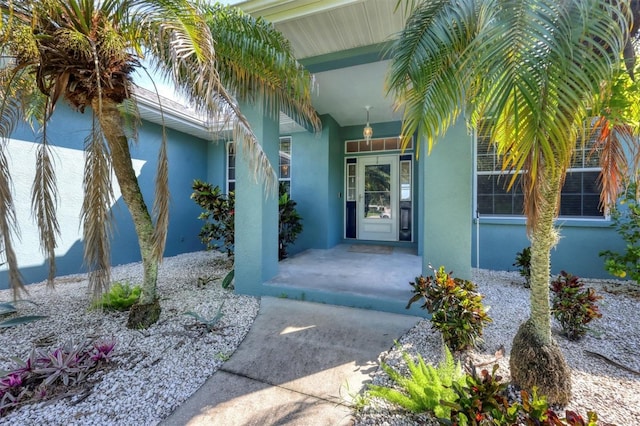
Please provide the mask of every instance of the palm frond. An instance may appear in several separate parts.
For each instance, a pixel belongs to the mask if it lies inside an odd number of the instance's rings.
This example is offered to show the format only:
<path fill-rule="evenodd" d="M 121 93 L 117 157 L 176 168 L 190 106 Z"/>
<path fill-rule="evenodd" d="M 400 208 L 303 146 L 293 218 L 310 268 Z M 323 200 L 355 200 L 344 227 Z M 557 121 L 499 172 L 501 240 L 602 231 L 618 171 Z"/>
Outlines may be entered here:
<path fill-rule="evenodd" d="M 14 300 L 18 298 L 21 292 L 27 292 L 19 269 L 16 255 L 13 246 L 12 239 L 15 234 L 19 236 L 19 232 L 11 189 L 11 182 L 8 163 L 4 150 L 4 140 L 0 149 L 0 248 L 3 252 L 8 267 L 9 277 L 9 286 L 13 291 Z"/>
<path fill-rule="evenodd" d="M 408 143 L 413 134 L 417 132 L 418 140 L 426 140 L 429 152 L 435 141 L 453 124 L 464 109 L 465 101 L 465 77 L 460 59 L 462 52 L 474 36 L 478 13 L 476 2 L 472 0 L 453 2 L 446 0 L 437 0 L 421 3 L 415 7 L 396 43 L 391 47 L 392 61 L 386 84 L 388 92 L 393 94 L 396 100 L 396 109 L 405 108 L 401 134 L 404 135 L 403 146 Z M 440 39 L 441 34 L 447 35 Z"/>
<path fill-rule="evenodd" d="M 217 4 L 213 5 L 205 4 L 203 8 L 206 22 L 215 38 L 216 58 L 221 80 L 224 86 L 239 100 L 245 102 L 264 100 L 267 114 L 277 117 L 279 112 L 283 112 L 300 124 L 316 131 L 320 131 L 321 123 L 311 103 L 311 96 L 315 80 L 296 60 L 289 42 L 273 25 L 260 18 L 255 18 L 237 8 Z"/>
<path fill-rule="evenodd" d="M 614 2 L 571 0 L 560 2 L 553 0 L 461 0 L 423 1 L 415 7 L 393 51 L 394 56 L 388 80 L 389 87 L 405 111 L 402 134 L 411 135 L 414 130 L 428 141 L 428 147 L 451 126 L 465 107 L 470 127 L 476 127 L 485 119 L 497 151 L 503 160 L 503 170 L 512 172 L 512 186 L 524 171 L 522 178 L 527 223 L 529 231 L 536 225 L 544 191 L 540 184 L 548 176 L 561 183 L 570 164 L 580 129 L 599 93 L 601 81 L 610 81 L 620 63 L 619 58 L 627 38 L 630 19 L 627 9 Z"/>
<path fill-rule="evenodd" d="M 110 207 L 114 198 L 111 177 L 111 164 L 109 155 L 101 128 L 94 116 L 92 131 L 85 140 L 86 157 L 83 183 L 84 197 L 81 213 L 81 218 L 83 223 L 84 245 L 84 259 L 89 272 L 89 287 L 95 299 L 99 298 L 110 286 L 110 258 L 111 212 Z"/>
<path fill-rule="evenodd" d="M 190 102 L 197 111 L 212 120 L 223 118 L 229 121 L 232 127 L 235 140 L 243 145 L 243 150 L 253 167 L 256 179 L 260 175 L 271 193 L 277 193 L 277 178 L 274 170 L 254 134 L 248 121 L 241 111 L 237 101 L 224 86 L 219 73 L 214 40 L 210 30 L 200 15 L 200 9 L 190 3 L 186 5 L 179 1 L 165 0 L 155 0 L 154 4 L 162 6 L 163 15 L 147 14 L 146 43 L 153 54 L 152 59 L 159 73 L 166 78 L 172 80 L 178 89 Z"/>
<path fill-rule="evenodd" d="M 60 233 L 60 229 L 56 214 L 58 198 L 55 169 L 50 149 L 47 133 L 47 125 L 46 121 L 43 127 L 41 140 L 36 153 L 36 172 L 32 187 L 32 198 L 31 205 L 32 213 L 35 218 L 39 233 L 40 247 L 43 253 L 48 258 L 49 270 L 47 284 L 50 288 L 53 288 L 56 268 L 55 255 L 55 250 L 57 246 L 56 240 Z"/>
<path fill-rule="evenodd" d="M 158 262 L 162 262 L 169 223 L 169 208 L 170 200 L 168 170 L 167 143 L 167 137 L 163 127 L 161 147 L 158 158 L 158 162 L 155 185 L 155 198 L 153 206 L 153 214 L 156 219 L 153 237 L 153 256 Z"/>

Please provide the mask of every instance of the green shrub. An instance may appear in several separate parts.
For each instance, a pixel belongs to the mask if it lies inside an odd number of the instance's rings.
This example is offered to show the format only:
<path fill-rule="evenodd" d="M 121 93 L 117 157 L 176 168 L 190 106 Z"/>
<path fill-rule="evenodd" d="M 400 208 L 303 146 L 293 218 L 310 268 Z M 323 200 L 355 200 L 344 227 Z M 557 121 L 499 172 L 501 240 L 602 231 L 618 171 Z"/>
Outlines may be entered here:
<path fill-rule="evenodd" d="M 194 180 L 192 187 L 194 191 L 190 197 L 204 210 L 198 217 L 206 222 L 199 234 L 200 239 L 205 245 L 207 250 L 218 249 L 220 241 L 228 256 L 233 255 L 234 244 L 235 199 L 233 191 L 226 195 L 221 193 L 221 188 L 198 180 Z M 292 200 L 286 190 L 286 186 L 281 183 L 279 189 L 279 261 L 287 257 L 287 246 L 293 243 L 303 229 L 301 217 L 295 208 L 296 202 Z"/>
<path fill-rule="evenodd" d="M 383 362 L 380 366 L 400 389 L 374 385 L 369 385 L 369 396 L 382 398 L 415 413 L 432 412 L 439 417 L 449 418 L 450 408 L 446 405 L 442 404 L 441 401 L 455 402 L 456 396 L 451 386 L 455 383 L 464 381 L 464 375 L 459 363 L 455 363 L 450 351 L 445 347 L 445 359 L 436 367 L 425 363 L 420 354 L 417 358 L 417 364 L 413 361 L 408 353 L 404 352 L 403 357 L 409 369 L 409 377 L 404 376 Z"/>
<path fill-rule="evenodd" d="M 294 242 L 303 229 L 301 217 L 295 208 L 296 202 L 290 199 L 289 195 L 286 191 L 286 188 L 281 182 L 279 190 L 280 195 L 279 200 L 279 261 L 288 257 L 287 246 Z"/>
<path fill-rule="evenodd" d="M 123 283 L 117 282 L 112 284 L 108 292 L 104 294 L 100 300 L 93 303 L 91 308 L 100 308 L 108 310 L 126 311 L 139 300 L 141 292 L 141 287 L 137 286 L 131 287 L 129 283 Z"/>
<path fill-rule="evenodd" d="M 451 419 L 455 420 L 460 424 L 490 424 L 497 425 L 514 424 L 518 418 L 519 405 L 511 405 L 506 397 L 507 383 L 502 382 L 502 377 L 496 374 L 500 365 L 495 364 L 490 372 L 484 368 L 478 375 L 475 367 L 471 363 L 468 369 L 472 372 L 466 375 L 463 383 L 453 383 L 453 389 L 456 395 L 456 401 L 452 403 L 446 403 L 451 409 Z"/>
<path fill-rule="evenodd" d="M 611 212 L 611 215 L 616 232 L 621 236 L 626 243 L 626 249 L 625 253 L 621 254 L 608 250 L 602 251 L 598 254 L 602 257 L 605 257 L 605 269 L 612 275 L 622 278 L 628 277 L 640 285 L 640 200 L 637 199 L 638 191 L 637 183 L 633 183 L 622 193 L 619 199 L 619 206 L 614 207 Z"/>
<path fill-rule="evenodd" d="M 193 192 L 191 197 L 203 210 L 198 218 L 205 221 L 205 222 L 199 234 L 200 239 L 208 250 L 216 249 L 220 248 L 219 244 L 221 243 L 228 256 L 233 255 L 234 243 L 234 237 L 235 213 L 234 208 L 235 200 L 234 193 L 222 194 L 220 187 L 209 184 L 196 179 L 192 185 Z"/>
<path fill-rule="evenodd" d="M 562 270 L 557 279 L 552 282 L 550 287 L 552 294 L 552 314 L 560 323 L 564 332 L 568 339 L 573 340 L 578 340 L 583 337 L 586 332 L 588 323 L 595 318 L 599 318 L 602 316 L 595 302 L 603 297 L 597 295 L 592 288 L 584 289 L 584 284 L 579 277 L 570 274 Z"/>
<path fill-rule="evenodd" d="M 421 276 L 417 277 L 415 282 L 409 283 L 413 288 L 414 295 L 407 304 L 407 309 L 415 302 L 421 299 L 425 301 L 421 307 L 431 314 L 432 327 L 441 332 L 445 343 L 453 352 L 467 349 L 476 345 L 481 338 L 484 325 L 492 321 L 482 303 L 483 296 L 478 293 L 475 284 L 470 281 L 452 277 L 451 273 L 446 273 L 443 265 L 436 271 L 430 266 L 435 275 L 427 277 Z"/>
<path fill-rule="evenodd" d="M 520 275 L 525 278 L 525 287 L 530 289 L 531 269 L 531 247 L 526 247 L 521 251 L 516 254 L 515 262 L 512 266 L 518 266 Z"/>
<path fill-rule="evenodd" d="M 573 411 L 565 410 L 565 417 L 560 418 L 549 406 L 545 396 L 537 394 L 537 389 L 534 387 L 530 396 L 526 390 L 521 390 L 521 395 L 522 405 L 516 403 L 520 416 L 526 425 L 545 426 L 560 426 L 564 425 L 573 426 L 597 426 L 597 414 L 594 412 L 588 412 L 586 422 L 580 415 Z"/>

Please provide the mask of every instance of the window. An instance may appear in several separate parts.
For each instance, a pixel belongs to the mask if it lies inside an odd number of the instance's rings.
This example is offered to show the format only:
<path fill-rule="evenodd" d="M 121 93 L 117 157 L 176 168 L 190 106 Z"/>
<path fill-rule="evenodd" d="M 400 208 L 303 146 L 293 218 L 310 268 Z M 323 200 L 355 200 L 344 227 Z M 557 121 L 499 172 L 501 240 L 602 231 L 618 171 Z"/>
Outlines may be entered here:
<path fill-rule="evenodd" d="M 284 186 L 287 193 L 291 194 L 291 137 L 281 137 L 279 144 L 279 168 L 278 173 L 279 182 Z"/>
<path fill-rule="evenodd" d="M 279 165 L 277 170 L 279 181 L 285 185 L 286 192 L 290 193 L 291 177 L 291 152 L 292 142 L 291 137 L 281 137 L 279 144 Z M 227 147 L 227 192 L 235 191 L 236 175 L 236 156 L 234 142 L 228 142 Z"/>
<path fill-rule="evenodd" d="M 476 193 L 477 208 L 480 215 L 491 216 L 522 216 L 524 198 L 518 178 L 510 191 L 506 189 L 513 175 L 508 172 L 501 173 L 501 159 L 496 155 L 495 150 L 490 144 L 490 134 L 477 134 L 476 139 L 477 154 Z M 579 140 L 571 166 L 567 173 L 561 196 L 560 216 L 568 218 L 604 218 L 604 213 L 599 209 L 600 189 L 598 178 L 600 172 L 598 152 L 591 152 L 596 139 L 592 137 L 583 149 Z"/>

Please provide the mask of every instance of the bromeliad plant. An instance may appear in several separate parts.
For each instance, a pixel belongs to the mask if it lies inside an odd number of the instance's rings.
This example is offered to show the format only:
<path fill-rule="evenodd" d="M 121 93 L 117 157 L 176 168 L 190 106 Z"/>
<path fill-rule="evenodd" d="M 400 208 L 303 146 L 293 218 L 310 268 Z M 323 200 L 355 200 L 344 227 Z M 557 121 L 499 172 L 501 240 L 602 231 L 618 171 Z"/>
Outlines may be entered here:
<path fill-rule="evenodd" d="M 0 321 L 0 328 L 7 328 L 16 326 L 36 321 L 42 319 L 46 318 L 46 316 L 36 315 L 23 315 Z M 14 314 L 18 312 L 15 306 L 15 301 L 14 303 L 4 302 L 0 302 L 0 318 L 4 317 L 8 315 Z M 21 300 L 21 302 L 26 302 L 26 300 Z"/>
<path fill-rule="evenodd" d="M 61 386 L 65 387 L 78 385 L 86 380 L 89 375 L 99 369 L 102 365 L 110 360 L 113 349 L 116 344 L 115 340 L 101 340 L 93 342 L 83 341 L 76 344 L 69 342 L 64 345 L 49 352 L 43 349 L 33 349 L 26 361 L 19 358 L 13 358 L 14 364 L 8 371 L 0 371 L 0 417 L 18 406 L 47 399 L 55 396 L 55 391 Z"/>
<path fill-rule="evenodd" d="M 421 307 L 431 314 L 432 327 L 441 332 L 445 343 L 452 351 L 460 351 L 476 346 L 481 338 L 484 326 L 492 321 L 482 303 L 483 296 L 477 292 L 477 287 L 473 282 L 453 277 L 452 272 L 446 273 L 443 265 L 436 271 L 433 267 L 429 266 L 434 275 L 428 277 L 422 276 L 416 277 L 416 281 L 409 284 L 413 287 L 413 296 L 408 303 L 407 309 L 416 301 L 424 299 L 424 303 Z"/>
<path fill-rule="evenodd" d="M 565 334 L 569 340 L 578 340 L 582 338 L 588 329 L 587 324 L 594 319 L 602 316 L 595 302 L 601 299 L 601 296 L 596 295 L 595 290 L 591 288 L 584 289 L 584 284 L 580 278 L 562 270 L 557 279 L 552 282 L 550 287 L 552 294 L 552 314 L 560 323 Z"/>

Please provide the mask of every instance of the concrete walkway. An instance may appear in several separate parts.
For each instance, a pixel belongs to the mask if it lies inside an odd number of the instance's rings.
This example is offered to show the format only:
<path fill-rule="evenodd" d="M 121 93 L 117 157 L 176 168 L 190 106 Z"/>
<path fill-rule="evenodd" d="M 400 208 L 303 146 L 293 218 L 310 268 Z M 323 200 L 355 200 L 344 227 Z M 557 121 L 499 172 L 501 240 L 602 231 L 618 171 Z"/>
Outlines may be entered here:
<path fill-rule="evenodd" d="M 393 347 L 393 342 L 419 321 L 418 317 L 267 297 L 262 297 L 259 313 L 247 336 L 233 355 L 200 389 L 164 421 L 162 425 L 219 425 L 223 426 L 246 425 L 352 425 L 350 404 L 352 397 L 358 393 L 378 366 L 378 354 Z"/>

